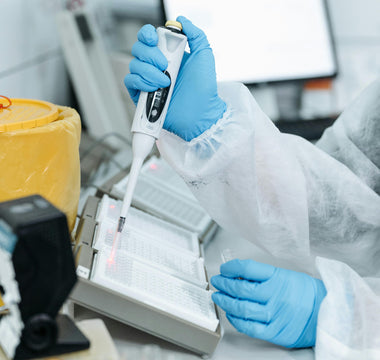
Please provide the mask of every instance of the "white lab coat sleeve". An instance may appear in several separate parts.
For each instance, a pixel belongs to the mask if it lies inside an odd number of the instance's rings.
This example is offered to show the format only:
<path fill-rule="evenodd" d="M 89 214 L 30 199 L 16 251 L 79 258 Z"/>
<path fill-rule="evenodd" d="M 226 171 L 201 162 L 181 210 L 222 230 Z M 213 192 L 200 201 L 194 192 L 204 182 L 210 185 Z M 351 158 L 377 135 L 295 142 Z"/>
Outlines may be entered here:
<path fill-rule="evenodd" d="M 380 359 L 380 279 L 373 278 L 366 281 L 362 278 L 347 265 L 341 262 L 317 257 L 317 266 L 327 291 L 327 295 L 322 302 L 318 315 L 317 334 L 315 353 L 316 360 L 376 360 Z"/>
<path fill-rule="evenodd" d="M 357 176 L 378 194 L 380 194 L 380 91 L 380 79 L 372 83 L 363 91 L 361 95 L 352 102 L 333 125 L 325 131 L 321 139 L 317 142 L 316 146 L 350 168 Z"/>
<path fill-rule="evenodd" d="M 290 245 L 299 253 L 309 254 L 309 244 L 305 240 L 308 236 L 308 220 L 305 181 L 300 164 L 292 153 L 292 149 L 284 146 L 281 134 L 261 110 L 246 87 L 238 83 L 219 84 L 219 94 L 226 101 L 228 108 L 223 118 L 210 129 L 188 143 L 164 130 L 158 142 L 160 153 L 184 179 L 201 204 L 218 224 L 239 234 L 278 255 L 288 251 Z M 282 174 L 300 174 L 291 180 Z"/>
<path fill-rule="evenodd" d="M 171 133 L 164 131 L 157 143 L 161 154 L 183 178 L 202 205 L 219 225 L 253 242 L 276 256 L 299 259 L 314 255 L 330 257 L 346 262 L 362 275 L 371 276 L 380 275 L 380 197 L 346 166 L 309 142 L 299 137 L 281 133 L 261 110 L 246 87 L 238 83 L 219 84 L 219 95 L 227 102 L 228 109 L 223 118 L 207 131 L 188 143 Z"/>
<path fill-rule="evenodd" d="M 379 351 L 380 345 L 373 337 L 379 335 L 371 331 L 363 333 L 352 315 L 356 313 L 363 323 L 371 323 L 372 311 L 355 312 L 354 304 L 371 304 L 376 312 L 376 297 L 365 287 L 363 278 L 355 274 L 356 285 L 350 282 L 354 270 L 362 276 L 380 277 L 380 196 L 347 166 L 302 138 L 280 133 L 259 107 L 246 87 L 237 83 L 219 84 L 218 89 L 228 108 L 222 119 L 201 135 L 188 143 L 171 133 L 164 130 L 157 144 L 161 154 L 182 177 L 204 208 L 219 225 L 253 242 L 278 257 L 291 258 L 301 261 L 307 258 L 314 262 L 315 255 L 340 261 L 343 270 L 336 273 L 335 268 L 323 265 L 324 260 L 320 260 L 318 268 L 329 292 L 323 304 L 321 316 L 318 322 L 318 339 L 316 354 L 330 354 L 331 345 L 369 350 L 367 344 L 375 347 L 370 351 Z M 350 338 L 343 343 L 339 328 L 336 333 L 325 332 L 330 327 L 327 322 L 344 302 L 339 316 L 346 317 L 345 325 L 350 327 Z M 354 116 L 361 116 L 360 111 Z"/>

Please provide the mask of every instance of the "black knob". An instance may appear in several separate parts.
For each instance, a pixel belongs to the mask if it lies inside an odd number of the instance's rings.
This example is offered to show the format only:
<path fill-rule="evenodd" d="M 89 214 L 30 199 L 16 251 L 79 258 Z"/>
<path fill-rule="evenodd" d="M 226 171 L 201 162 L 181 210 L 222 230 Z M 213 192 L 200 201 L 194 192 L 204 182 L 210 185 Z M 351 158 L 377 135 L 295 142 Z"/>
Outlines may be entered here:
<path fill-rule="evenodd" d="M 57 339 L 58 333 L 57 325 L 54 319 L 52 319 L 49 315 L 41 313 L 43 314 L 37 314 L 31 317 L 27 322 L 23 331 L 22 341 L 25 345 L 29 349 L 36 352 L 45 350 L 49 348 L 55 344 Z"/>

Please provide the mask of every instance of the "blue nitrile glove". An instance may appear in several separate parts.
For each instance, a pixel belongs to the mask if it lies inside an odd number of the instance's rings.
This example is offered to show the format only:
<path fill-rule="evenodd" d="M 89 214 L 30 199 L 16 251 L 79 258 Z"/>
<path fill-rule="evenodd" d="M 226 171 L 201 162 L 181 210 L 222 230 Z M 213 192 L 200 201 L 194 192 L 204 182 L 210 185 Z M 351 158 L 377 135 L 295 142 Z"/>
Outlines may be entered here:
<path fill-rule="evenodd" d="M 239 332 L 280 345 L 291 348 L 311 347 L 315 345 L 317 318 L 320 305 L 326 293 L 323 282 L 306 274 L 274 267 L 270 265 L 256 262 L 252 260 L 241 260 L 235 259 L 220 266 L 221 274 L 211 278 L 212 285 L 221 292 L 213 293 L 212 298 L 215 303 L 224 310 L 229 321 Z"/>
<path fill-rule="evenodd" d="M 217 91 L 215 67 L 213 54 L 205 34 L 184 17 L 180 16 L 176 19 L 183 25 L 183 33 L 187 36 L 191 54 L 185 52 L 175 86 L 163 128 L 174 133 L 188 142 L 207 130 L 222 117 L 227 105 L 219 97 Z M 133 101 L 137 103 L 141 91 L 151 92 L 170 85 L 170 80 L 163 72 L 167 66 L 167 61 L 161 51 L 157 48 L 158 38 L 155 28 L 151 25 L 144 25 L 138 33 L 138 40 L 132 48 L 132 53 L 135 57 L 130 64 L 130 74 L 126 75 L 124 82 Z"/>

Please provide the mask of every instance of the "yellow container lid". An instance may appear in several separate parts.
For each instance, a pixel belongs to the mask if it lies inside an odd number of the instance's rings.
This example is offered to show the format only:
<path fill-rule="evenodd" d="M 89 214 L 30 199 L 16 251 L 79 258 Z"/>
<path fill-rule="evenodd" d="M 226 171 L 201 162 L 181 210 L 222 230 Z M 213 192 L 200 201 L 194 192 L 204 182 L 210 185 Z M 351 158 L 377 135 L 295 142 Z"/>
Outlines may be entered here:
<path fill-rule="evenodd" d="M 0 133 L 10 131 L 35 128 L 52 122 L 58 119 L 59 114 L 57 106 L 48 102 L 38 100 L 22 99 L 11 99 L 11 106 L 5 107 L 10 104 L 6 98 L 0 98 L 0 102 L 4 107 L 0 106 Z"/>

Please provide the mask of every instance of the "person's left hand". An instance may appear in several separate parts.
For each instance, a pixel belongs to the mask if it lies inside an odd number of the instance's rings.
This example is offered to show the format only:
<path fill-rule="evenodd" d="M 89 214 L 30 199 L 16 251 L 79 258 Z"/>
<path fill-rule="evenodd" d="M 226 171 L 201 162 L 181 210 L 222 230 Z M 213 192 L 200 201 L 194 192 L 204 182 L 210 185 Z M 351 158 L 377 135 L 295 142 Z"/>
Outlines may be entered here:
<path fill-rule="evenodd" d="M 220 266 L 221 274 L 211 278 L 212 285 L 221 292 L 213 293 L 212 298 L 215 303 L 224 310 L 229 321 L 238 331 L 253 337 L 258 338 L 280 345 L 291 348 L 297 348 L 314 346 L 316 338 L 316 329 L 318 313 L 321 302 L 326 295 L 326 291 L 323 282 L 306 274 L 279 268 L 249 260 L 241 260 L 235 259 Z"/>

